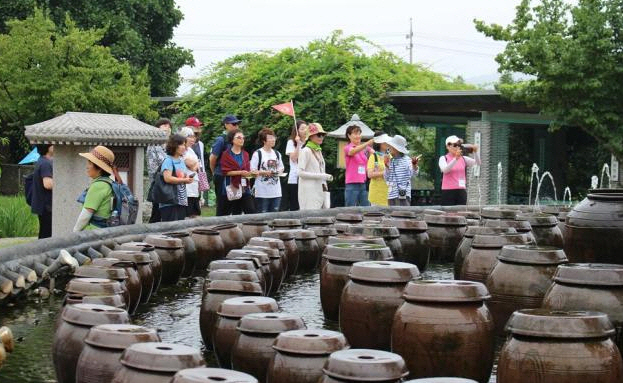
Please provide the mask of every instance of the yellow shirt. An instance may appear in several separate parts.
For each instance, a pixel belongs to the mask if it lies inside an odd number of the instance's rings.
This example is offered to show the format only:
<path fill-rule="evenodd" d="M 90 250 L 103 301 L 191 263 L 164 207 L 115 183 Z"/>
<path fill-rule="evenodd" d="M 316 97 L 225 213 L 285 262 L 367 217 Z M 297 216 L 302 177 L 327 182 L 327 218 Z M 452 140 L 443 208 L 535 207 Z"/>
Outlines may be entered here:
<path fill-rule="evenodd" d="M 388 186 L 383 176 L 379 178 L 372 178 L 370 181 L 368 199 L 371 204 L 382 206 L 388 206 Z M 376 152 L 376 156 L 373 154 L 369 156 L 367 167 L 368 170 L 375 170 L 375 166 L 377 171 L 384 171 L 385 167 L 384 160 L 384 156 L 380 155 Z M 377 162 L 375 164 L 375 158 Z"/>

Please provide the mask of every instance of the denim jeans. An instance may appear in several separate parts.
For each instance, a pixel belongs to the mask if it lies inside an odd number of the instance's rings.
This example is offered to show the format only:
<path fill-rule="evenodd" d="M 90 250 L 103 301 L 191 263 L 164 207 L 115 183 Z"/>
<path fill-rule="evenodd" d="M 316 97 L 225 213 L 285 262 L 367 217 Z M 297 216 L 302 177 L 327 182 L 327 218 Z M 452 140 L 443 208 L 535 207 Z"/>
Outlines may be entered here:
<path fill-rule="evenodd" d="M 257 207 L 258 213 L 275 212 L 278 212 L 280 207 L 281 197 L 274 198 L 255 198 Z"/>
<path fill-rule="evenodd" d="M 368 192 L 366 188 L 366 183 L 350 183 L 345 185 L 345 206 L 369 206 L 370 204 L 368 200 Z"/>

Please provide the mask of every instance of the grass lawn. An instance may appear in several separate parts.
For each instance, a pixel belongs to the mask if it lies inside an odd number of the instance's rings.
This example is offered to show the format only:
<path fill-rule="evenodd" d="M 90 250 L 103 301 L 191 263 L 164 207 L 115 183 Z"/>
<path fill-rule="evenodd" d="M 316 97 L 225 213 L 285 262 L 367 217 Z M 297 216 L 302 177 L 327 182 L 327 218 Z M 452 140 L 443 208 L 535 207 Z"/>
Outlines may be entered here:
<path fill-rule="evenodd" d="M 204 217 L 208 217 L 215 216 L 216 207 L 212 206 L 206 207 L 205 205 L 201 210 L 201 216 Z"/>

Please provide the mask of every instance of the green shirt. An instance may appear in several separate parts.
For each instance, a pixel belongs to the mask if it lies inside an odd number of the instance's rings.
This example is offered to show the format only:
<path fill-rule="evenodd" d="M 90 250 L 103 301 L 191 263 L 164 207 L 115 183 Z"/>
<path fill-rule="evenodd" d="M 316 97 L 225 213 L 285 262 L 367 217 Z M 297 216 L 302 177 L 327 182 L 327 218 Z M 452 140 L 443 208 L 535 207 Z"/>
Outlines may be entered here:
<path fill-rule="evenodd" d="M 113 193 L 111 184 L 102 177 L 98 177 L 97 179 L 93 180 L 88 189 L 83 207 L 83 208 L 95 210 L 94 211 L 93 215 L 99 217 L 106 219 L 110 217 L 112 211 Z M 90 224 L 85 229 L 92 229 L 97 227 Z"/>

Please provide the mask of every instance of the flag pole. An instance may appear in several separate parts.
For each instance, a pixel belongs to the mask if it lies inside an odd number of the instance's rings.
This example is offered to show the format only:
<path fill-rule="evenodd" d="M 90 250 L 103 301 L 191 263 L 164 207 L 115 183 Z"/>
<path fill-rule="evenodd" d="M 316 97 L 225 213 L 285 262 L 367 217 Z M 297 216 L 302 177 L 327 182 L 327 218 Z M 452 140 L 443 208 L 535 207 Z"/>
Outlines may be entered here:
<path fill-rule="evenodd" d="M 297 137 L 299 135 L 298 130 L 297 124 L 296 121 L 296 117 L 293 100 L 291 98 L 290 102 L 292 107 L 294 123 L 294 129 Z"/>

